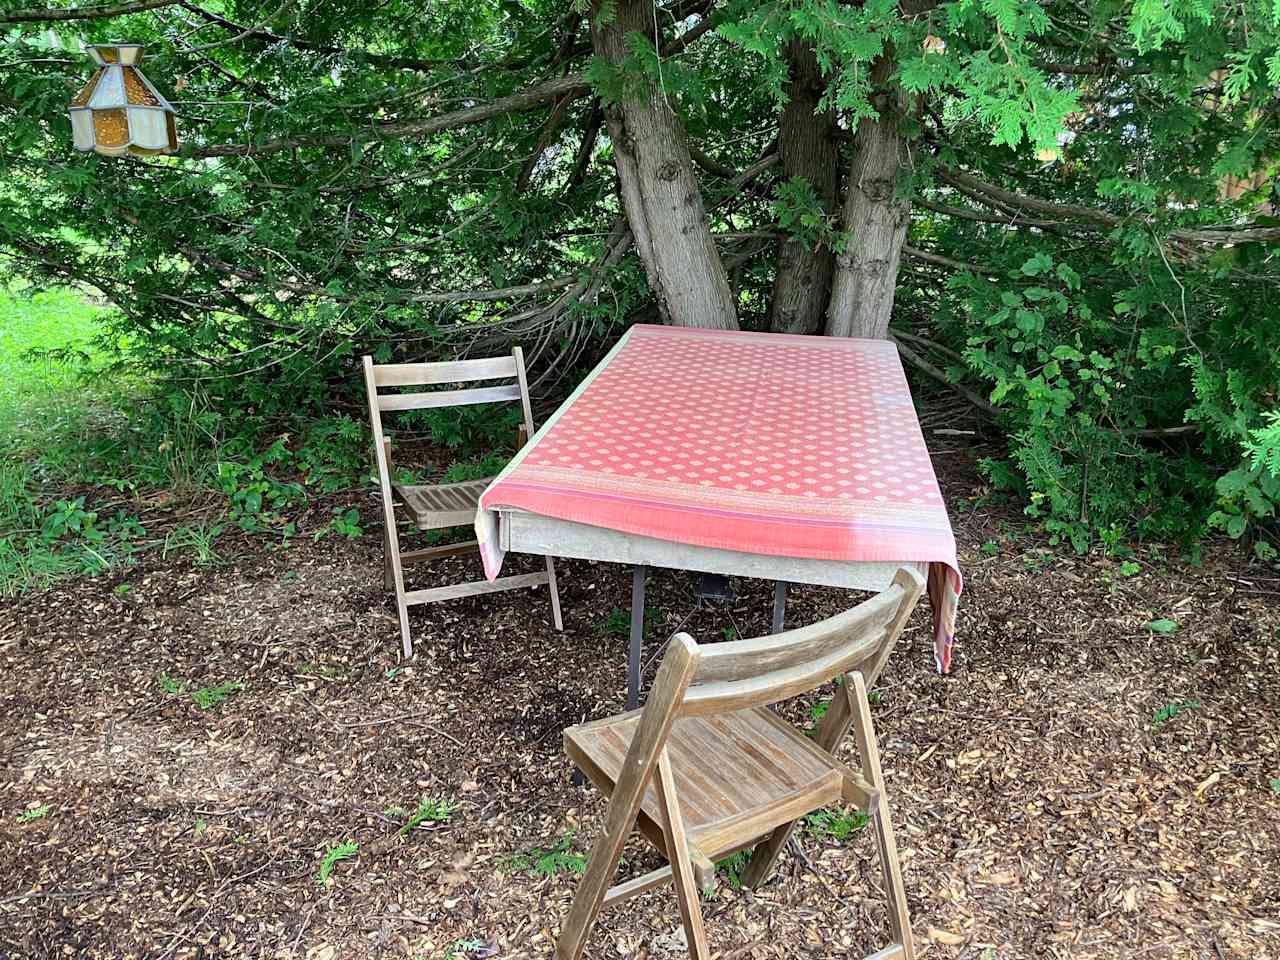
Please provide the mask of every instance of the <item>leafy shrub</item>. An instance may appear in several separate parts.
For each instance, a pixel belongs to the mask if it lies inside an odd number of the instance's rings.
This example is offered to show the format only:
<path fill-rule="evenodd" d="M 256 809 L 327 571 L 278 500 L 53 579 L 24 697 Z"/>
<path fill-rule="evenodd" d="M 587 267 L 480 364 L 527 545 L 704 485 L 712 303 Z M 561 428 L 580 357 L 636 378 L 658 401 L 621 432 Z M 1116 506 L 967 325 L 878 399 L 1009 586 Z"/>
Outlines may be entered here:
<path fill-rule="evenodd" d="M 948 297 L 937 317 L 940 333 L 960 350 L 963 363 L 952 366 L 952 378 L 976 377 L 985 383 L 1009 439 L 1009 459 L 990 458 L 981 465 L 994 486 L 1026 499 L 1027 510 L 1053 537 L 1083 551 L 1096 538 L 1113 550 L 1128 538 L 1192 541 L 1214 527 L 1236 536 L 1274 519 L 1280 490 L 1269 418 L 1280 379 L 1280 350 L 1259 349 L 1259 344 L 1280 341 L 1280 315 L 1269 309 L 1247 310 L 1244 290 L 1214 286 L 1213 277 L 1193 272 L 1180 278 L 1150 266 L 1162 253 L 1149 235 L 1128 237 L 1128 271 L 1105 259 L 1116 252 L 1104 246 L 1074 252 L 1070 264 L 1045 243 L 1021 233 L 1005 237 L 993 256 L 1000 268 L 994 277 L 958 273 L 947 282 Z M 1197 283 L 1197 298 L 1184 297 L 1186 283 Z M 1167 322 L 1174 307 L 1188 315 Z"/>

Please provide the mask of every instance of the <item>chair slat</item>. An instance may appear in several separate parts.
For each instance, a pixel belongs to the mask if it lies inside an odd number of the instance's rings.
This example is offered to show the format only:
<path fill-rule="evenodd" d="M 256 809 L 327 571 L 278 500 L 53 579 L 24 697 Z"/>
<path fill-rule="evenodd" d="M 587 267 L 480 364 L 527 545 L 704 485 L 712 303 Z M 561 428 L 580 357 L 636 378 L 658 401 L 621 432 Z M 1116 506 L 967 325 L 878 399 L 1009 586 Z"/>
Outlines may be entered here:
<path fill-rule="evenodd" d="M 864 637 L 882 630 L 900 606 L 903 595 L 902 587 L 895 585 L 853 608 L 814 625 L 771 635 L 703 646 L 701 662 L 693 684 L 743 680 L 797 667 L 815 658 L 829 655 L 836 646 L 861 642 Z"/>
<path fill-rule="evenodd" d="M 407 591 L 404 595 L 406 604 L 412 605 L 486 594 L 523 587 L 544 585 L 548 582 L 546 572 L 516 575 L 489 581 L 480 581 L 450 585 L 413 591 Z"/>
<path fill-rule="evenodd" d="M 429 385 L 515 377 L 518 371 L 514 356 L 483 358 L 445 362 L 373 365 L 374 380 L 377 386 L 398 386 Z"/>
<path fill-rule="evenodd" d="M 378 408 L 383 411 L 396 411 L 445 407 L 461 405 L 501 402 L 521 399 L 522 395 L 519 385 L 504 386 L 394 395 L 379 394 L 377 398 Z"/>
<path fill-rule="evenodd" d="M 782 670 L 776 670 L 743 680 L 691 685 L 680 713 L 687 716 L 703 716 L 771 704 L 811 690 L 844 673 L 857 670 L 876 656 L 885 640 L 885 632 L 882 626 L 873 632 L 862 632 L 855 642 L 840 645 L 835 652 Z"/>

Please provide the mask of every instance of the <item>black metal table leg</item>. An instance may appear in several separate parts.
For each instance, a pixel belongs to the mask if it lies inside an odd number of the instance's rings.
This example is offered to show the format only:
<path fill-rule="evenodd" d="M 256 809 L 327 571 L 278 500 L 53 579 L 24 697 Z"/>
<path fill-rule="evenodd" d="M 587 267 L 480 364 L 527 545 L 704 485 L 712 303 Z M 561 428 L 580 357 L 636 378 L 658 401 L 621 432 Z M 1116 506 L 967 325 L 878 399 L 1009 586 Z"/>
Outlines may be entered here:
<path fill-rule="evenodd" d="M 774 602 L 772 624 L 772 633 L 776 634 L 782 632 L 784 628 L 787 582 L 779 580 L 775 582 Z"/>
<path fill-rule="evenodd" d="M 636 565 L 633 569 L 628 677 L 627 709 L 633 709 L 639 706 L 640 676 L 645 607 L 645 582 L 647 570 L 645 565 Z"/>

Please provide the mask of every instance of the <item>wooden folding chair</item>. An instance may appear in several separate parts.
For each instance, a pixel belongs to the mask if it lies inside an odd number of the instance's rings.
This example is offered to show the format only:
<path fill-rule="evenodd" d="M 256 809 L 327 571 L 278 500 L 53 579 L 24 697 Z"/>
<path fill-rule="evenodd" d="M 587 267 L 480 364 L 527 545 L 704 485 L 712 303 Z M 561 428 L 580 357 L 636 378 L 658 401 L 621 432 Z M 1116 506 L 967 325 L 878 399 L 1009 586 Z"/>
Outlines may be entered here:
<path fill-rule="evenodd" d="M 437 485 L 399 485 L 392 480 L 390 441 L 383 435 L 382 412 L 517 401 L 523 405 L 522 445 L 535 431 L 522 352 L 518 346 L 511 356 L 446 362 L 403 364 L 374 364 L 370 356 L 363 357 L 364 370 L 384 516 L 384 577 L 387 587 L 395 590 L 404 656 L 412 656 L 413 650 L 407 611 L 409 605 L 431 603 L 461 597 L 545 584 L 549 585 L 555 629 L 563 629 L 554 565 L 550 556 L 546 557 L 546 571 L 412 591 L 405 590 L 403 564 L 479 550 L 476 541 L 436 546 L 400 553 L 393 496 L 398 499 L 418 529 L 424 531 L 473 523 L 480 497 L 492 478 Z M 379 387 L 450 385 L 511 378 L 514 383 L 495 386 L 406 393 L 379 393 Z"/>
<path fill-rule="evenodd" d="M 714 860 L 754 847 L 744 881 L 753 888 L 765 879 L 800 817 L 843 799 L 869 815 L 878 844 L 893 943 L 870 956 L 876 960 L 911 960 L 914 951 L 907 906 L 867 697 L 925 584 L 917 570 L 903 566 L 888 589 L 851 610 L 809 627 L 764 637 L 700 646 L 682 632 L 671 640 L 644 708 L 566 729 L 565 748 L 572 761 L 610 798 L 605 830 L 595 844 L 557 945 L 561 960 L 578 960 L 600 910 L 660 885 L 673 881 L 690 954 L 696 960 L 709 957 L 699 904 L 699 891 L 714 882 Z M 844 676 L 812 741 L 774 713 L 770 705 Z M 623 848 L 634 826 L 668 859 L 670 865 L 609 888 Z M 862 769 L 856 772 L 835 758 L 834 751 L 852 726 Z"/>

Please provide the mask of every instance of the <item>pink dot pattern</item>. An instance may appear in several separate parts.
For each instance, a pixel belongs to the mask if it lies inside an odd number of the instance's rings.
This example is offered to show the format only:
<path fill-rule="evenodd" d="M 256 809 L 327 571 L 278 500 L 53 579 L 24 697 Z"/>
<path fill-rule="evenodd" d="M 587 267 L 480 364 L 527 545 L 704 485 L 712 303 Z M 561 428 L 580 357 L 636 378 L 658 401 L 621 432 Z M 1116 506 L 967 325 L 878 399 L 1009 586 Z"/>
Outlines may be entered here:
<path fill-rule="evenodd" d="M 854 518 L 856 502 L 909 504 L 941 509 L 943 503 L 895 349 L 887 341 L 832 341 L 834 348 L 820 338 L 683 335 L 643 326 L 523 460 L 524 467 L 579 472 L 636 481 L 660 495 L 687 497 L 690 489 L 747 493 L 760 497 L 761 505 L 805 512 L 809 505 L 784 503 L 786 498 L 848 506 L 844 513 Z"/>
<path fill-rule="evenodd" d="M 947 593 L 958 598 L 960 583 L 953 534 L 895 346 L 886 341 L 697 330 L 640 325 L 633 329 L 481 498 L 482 511 L 509 507 L 674 541 L 762 554 L 856 561 L 927 561 L 946 569 Z M 940 626 L 948 640 L 938 665 L 949 664 L 954 615 Z"/>

